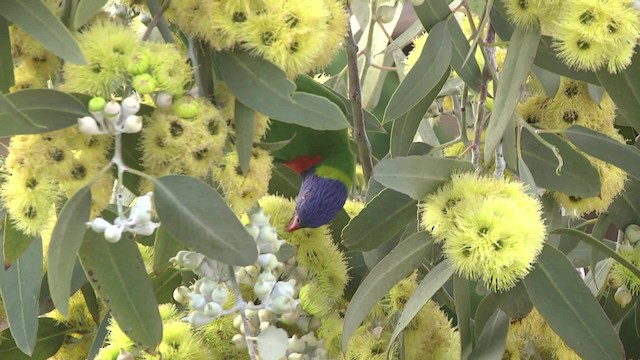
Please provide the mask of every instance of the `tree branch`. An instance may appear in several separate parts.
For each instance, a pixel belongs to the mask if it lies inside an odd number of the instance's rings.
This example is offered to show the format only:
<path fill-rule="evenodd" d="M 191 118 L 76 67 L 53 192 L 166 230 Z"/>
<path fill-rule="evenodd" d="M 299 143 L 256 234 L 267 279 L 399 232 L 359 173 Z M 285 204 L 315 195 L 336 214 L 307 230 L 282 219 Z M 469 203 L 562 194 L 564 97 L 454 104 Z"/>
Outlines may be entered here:
<path fill-rule="evenodd" d="M 472 154 L 472 162 L 475 168 L 478 169 L 480 165 L 480 150 L 481 136 L 485 121 L 485 107 L 488 89 L 488 82 L 491 78 L 491 72 L 490 67 L 492 66 L 491 61 L 485 61 L 483 69 L 478 104 L 478 108 L 474 131 L 475 132 L 473 142 L 471 146 Z M 493 43 L 495 40 L 495 32 L 492 25 L 490 23 L 484 43 Z M 492 49 L 492 54 L 494 54 L 495 49 Z"/>
<path fill-rule="evenodd" d="M 362 105 L 361 92 L 361 86 L 358 69 L 357 58 L 358 50 L 351 27 L 349 24 L 347 40 L 345 45 L 347 57 L 348 78 L 349 90 L 349 95 L 351 104 L 353 121 L 353 137 L 358 147 L 359 159 L 362 166 L 366 184 L 372 176 L 373 166 L 373 162 L 371 152 L 371 146 L 365 128 L 364 113 Z"/>

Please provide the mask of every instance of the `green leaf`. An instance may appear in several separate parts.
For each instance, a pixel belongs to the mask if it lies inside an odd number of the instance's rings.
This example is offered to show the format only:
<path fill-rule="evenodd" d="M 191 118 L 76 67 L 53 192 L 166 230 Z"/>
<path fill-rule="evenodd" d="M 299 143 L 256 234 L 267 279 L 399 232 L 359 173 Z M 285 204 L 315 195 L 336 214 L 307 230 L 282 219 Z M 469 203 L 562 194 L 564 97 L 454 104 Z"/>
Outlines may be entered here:
<path fill-rule="evenodd" d="M 251 56 L 243 51 L 237 50 L 232 52 L 222 52 L 218 54 L 221 70 L 224 75 L 224 80 L 235 97 L 241 102 L 250 108 L 267 115 L 271 118 L 285 122 L 297 124 L 319 130 L 334 130 L 343 129 L 349 126 L 345 116 L 339 107 L 326 98 L 315 95 L 295 91 L 295 84 L 288 80 L 284 72 L 275 65 L 263 59 Z"/>
<path fill-rule="evenodd" d="M 289 198 L 295 198 L 297 195 L 301 186 L 301 178 L 296 172 L 281 164 L 274 164 L 272 175 L 269 185 L 269 194 L 277 194 Z"/>
<path fill-rule="evenodd" d="M 404 80 L 400 84 L 394 93 L 387 106 L 384 117 L 384 122 L 396 119 L 413 108 L 426 97 L 433 94 L 431 93 L 437 85 L 442 82 L 443 75 L 447 72 L 451 58 L 452 48 L 450 35 L 445 21 L 438 23 L 431 29 L 423 49 L 416 63 L 411 69 Z"/>
<path fill-rule="evenodd" d="M 538 196 L 537 191 L 537 185 L 531 171 L 522 158 L 518 158 L 518 173 L 521 180 L 526 186 L 527 184 L 526 190 L 529 194 L 535 198 L 539 197 Z"/>
<path fill-rule="evenodd" d="M 492 359 L 501 360 L 505 352 L 506 340 L 509 327 L 509 316 L 500 309 L 496 309 L 492 316 L 487 321 L 484 325 L 483 329 L 477 342 L 477 345 L 467 359 L 473 360 L 477 359 L 482 360 Z"/>
<path fill-rule="evenodd" d="M 453 172 L 468 172 L 473 171 L 473 167 L 470 162 L 451 159 L 426 156 L 409 156 L 405 157 L 392 159 L 382 159 L 374 168 L 374 179 L 389 188 L 408 195 L 417 200 L 420 200 L 446 182 L 449 181 L 450 177 Z"/>
<path fill-rule="evenodd" d="M 580 231 L 574 229 L 564 228 L 557 229 L 553 229 L 552 233 L 570 236 L 577 239 L 602 252 L 615 260 L 625 267 L 635 275 L 640 278 L 640 269 L 639 269 L 615 251 L 601 241 L 590 235 Z"/>
<path fill-rule="evenodd" d="M 173 293 L 176 288 L 182 284 L 183 276 L 182 272 L 172 268 L 168 269 L 168 270 L 157 276 L 152 276 L 151 280 L 155 295 L 158 303 L 169 303 L 173 302 Z"/>
<path fill-rule="evenodd" d="M 238 162 L 243 174 L 246 175 L 249 169 L 249 164 L 252 156 L 255 115 L 255 111 L 245 106 L 236 99 L 235 102 L 234 121 L 235 129 L 235 143 L 238 155 Z"/>
<path fill-rule="evenodd" d="M 390 338 L 386 353 L 388 353 L 393 343 L 398 336 L 407 326 L 424 306 L 435 294 L 453 275 L 455 270 L 448 261 L 442 261 L 427 273 L 413 293 L 407 301 Z"/>
<path fill-rule="evenodd" d="M 485 324 L 498 308 L 498 298 L 496 293 L 489 292 L 478 304 L 475 314 L 473 327 L 474 333 L 474 339 L 477 341 L 482 333 Z"/>
<path fill-rule="evenodd" d="M 523 87 L 526 81 L 537 50 L 540 39 L 540 30 L 539 26 L 535 26 L 528 29 L 516 28 L 511 39 L 500 78 L 500 82 L 496 92 L 493 109 L 488 127 L 486 131 L 487 135 L 484 148 L 484 157 L 485 163 L 489 163 L 493 156 L 495 150 L 500 142 L 505 131 L 513 121 L 513 115 L 520 97 Z"/>
<path fill-rule="evenodd" d="M 38 302 L 42 272 L 42 240 L 38 237 L 11 267 L 1 274 L 0 290 L 7 319 L 11 333 L 17 347 L 24 353 L 30 356 L 33 354 L 36 343 L 38 327 L 38 312 L 39 306 Z"/>
<path fill-rule="evenodd" d="M 533 305 L 525 288 L 522 282 L 518 282 L 515 287 L 505 292 L 500 293 L 496 293 L 496 298 L 498 305 L 509 317 L 517 319 L 522 319 L 532 311 Z"/>
<path fill-rule="evenodd" d="M 24 233 L 16 228 L 11 220 L 9 215 L 5 215 L 4 220 L 3 233 L 3 251 L 4 265 L 5 269 L 10 267 L 27 249 L 34 239 L 34 237 L 25 235 Z"/>
<path fill-rule="evenodd" d="M 145 172 L 142 164 L 142 158 L 143 154 L 140 145 L 140 133 L 134 133 L 128 134 L 122 134 L 122 157 L 125 164 L 129 167 L 136 170 Z M 123 175 L 123 183 L 126 188 L 135 193 L 140 189 L 141 178 L 127 171 L 125 171 Z"/>
<path fill-rule="evenodd" d="M 40 297 L 38 301 L 40 305 L 39 312 L 40 314 L 44 314 L 56 309 L 51 298 L 49 286 L 48 281 L 48 273 L 45 273 L 42 280 L 41 285 Z M 88 281 L 81 266 L 79 261 L 75 257 L 73 272 L 71 278 L 70 296 L 80 289 Z"/>
<path fill-rule="evenodd" d="M 612 221 L 619 229 L 624 229 L 631 224 L 640 224 L 640 181 L 632 178 L 626 182 L 624 190 L 621 193 L 613 202 L 609 209 Z"/>
<path fill-rule="evenodd" d="M 425 1 L 421 6 L 414 6 L 415 12 L 427 31 L 429 31 L 440 21 L 447 20 L 447 27 L 450 34 L 453 47 L 452 49 L 451 64 L 458 74 L 470 88 L 475 91 L 479 91 L 482 77 L 481 71 L 475 58 L 471 57 L 464 63 L 466 55 L 470 52 L 470 45 L 465 35 L 455 19 L 452 20 L 451 11 L 449 7 L 449 1 L 445 0 L 433 0 Z"/>
<path fill-rule="evenodd" d="M 217 192 L 199 180 L 192 177 L 180 175 L 170 175 L 154 179 L 155 193 L 155 205 L 162 224 L 170 235 L 177 240 L 208 257 L 230 265 L 243 266 L 253 264 L 258 256 L 257 246 L 254 239 L 247 231 Z"/>
<path fill-rule="evenodd" d="M 407 225 L 407 222 L 414 218 L 417 211 L 417 206 L 416 201 L 405 195 L 389 189 L 385 189 L 379 194 L 366 204 L 366 206 L 357 216 L 352 219 L 342 233 L 343 245 L 352 250 L 358 250 L 363 251 L 375 249 L 380 245 L 390 239 L 399 231 Z"/>
<path fill-rule="evenodd" d="M 425 232 L 419 232 L 402 242 L 371 270 L 361 283 L 352 298 L 345 313 L 342 335 L 342 349 L 346 353 L 348 341 L 357 329 L 375 304 L 388 293 L 391 288 L 415 269 L 422 261 L 432 241 L 429 235 Z"/>
<path fill-rule="evenodd" d="M 283 148 L 290 143 L 294 139 L 296 135 L 294 134 L 291 138 L 286 140 L 273 142 L 259 142 L 255 143 L 255 147 L 256 146 L 267 151 L 274 152 L 279 150 Z"/>
<path fill-rule="evenodd" d="M 449 76 L 449 72 L 447 69 L 440 80 L 426 96 L 407 112 L 396 119 L 393 123 L 390 140 L 390 152 L 392 157 L 405 156 L 409 154 L 416 132 L 421 121 L 422 121 L 430 106 L 446 82 Z"/>
<path fill-rule="evenodd" d="M 574 125 L 562 132 L 568 137 L 571 142 L 587 154 L 604 161 L 624 170 L 630 175 L 640 180 L 640 150 L 633 146 L 622 143 L 603 134 L 581 126 Z"/>
<path fill-rule="evenodd" d="M 80 289 L 84 299 L 86 307 L 90 314 L 93 320 L 96 324 L 100 322 L 99 313 L 99 307 L 98 300 L 94 291 L 91 285 L 87 281 Z"/>
<path fill-rule="evenodd" d="M 6 19 L 0 16 L 0 93 L 8 93 L 11 86 L 15 85 L 14 74 L 14 65 L 11 50 L 11 45 L 9 31 L 9 24 Z"/>
<path fill-rule="evenodd" d="M 458 325 L 458 330 L 460 334 L 461 348 L 461 359 L 467 359 L 473 349 L 473 336 L 471 332 L 471 313 L 469 280 L 456 275 L 453 281 L 453 296 L 455 304 L 455 308 Z"/>
<path fill-rule="evenodd" d="M 72 18 L 72 29 L 78 29 L 84 25 L 95 15 L 107 4 L 108 0 L 80 0 L 75 7 Z"/>
<path fill-rule="evenodd" d="M 111 318 L 110 313 L 107 313 L 102 320 L 97 328 L 95 337 L 91 346 L 87 359 L 94 359 L 100 350 L 103 346 L 106 338 L 109 332 L 108 327 Z"/>
<path fill-rule="evenodd" d="M 34 351 L 31 356 L 24 354 L 16 344 L 15 340 L 8 334 L 0 334 L 3 338 L 0 348 L 0 359 L 22 360 L 43 359 L 48 359 L 57 353 L 63 344 L 65 336 L 71 329 L 64 324 L 56 320 L 47 317 L 43 317 L 38 320 L 38 328 Z"/>
<path fill-rule="evenodd" d="M 547 96 L 552 98 L 556 95 L 560 85 L 560 77 L 559 75 L 539 67 L 535 65 L 531 66 L 531 70 L 535 75 L 542 85 L 544 89 Z"/>
<path fill-rule="evenodd" d="M 90 115 L 86 106 L 73 96 L 53 89 L 25 89 L 4 96 L 0 94 L 0 123 L 4 123 L 0 130 L 0 137 L 22 134 L 33 134 L 52 131 L 68 127 L 77 124 L 77 118 Z"/>
<path fill-rule="evenodd" d="M 522 157 L 534 178 L 536 185 L 546 189 L 559 191 L 572 196 L 584 198 L 598 196 L 600 192 L 600 179 L 598 171 L 594 168 L 586 157 L 571 147 L 565 140 L 554 134 L 539 134 L 544 140 L 557 147 L 564 163 L 558 174 L 556 171 L 559 165 L 553 151 L 537 140 L 529 131 L 523 130 L 522 135 Z"/>
<path fill-rule="evenodd" d="M 123 240 L 116 243 L 108 243 L 102 235 L 91 231 L 86 234 L 79 253 L 79 258 L 87 276 L 98 295 L 111 311 L 112 315 L 120 327 L 135 344 L 144 351 L 153 352 L 162 339 L 162 324 L 154 292 L 146 272 L 142 258 L 135 242 Z"/>
<path fill-rule="evenodd" d="M 157 229 L 155 237 L 153 256 L 153 271 L 156 275 L 164 273 L 169 267 L 169 259 L 177 254 L 181 250 L 183 249 L 183 246 L 168 234 L 163 225 L 162 225 Z"/>
<path fill-rule="evenodd" d="M 588 90 L 588 92 L 591 98 L 596 104 L 600 105 L 603 96 L 605 92 L 605 90 L 603 87 L 589 83 L 587 84 Z"/>
<path fill-rule="evenodd" d="M 48 251 L 48 280 L 52 301 L 63 316 L 67 316 L 69 311 L 69 299 L 72 275 L 76 259 L 76 254 L 80 248 L 87 229 L 85 224 L 89 219 L 91 204 L 90 186 L 85 186 L 74 194 L 72 198 L 67 201 L 60 213 L 52 233 Z"/>
<path fill-rule="evenodd" d="M 41 0 L 5 0 L 0 3 L 0 15 L 18 26 L 32 36 L 48 49 L 58 56 L 69 62 L 79 64 L 86 64 L 86 61 L 76 40 L 65 26 Z"/>
<path fill-rule="evenodd" d="M 640 130 L 640 118 L 637 116 L 640 112 L 640 52 L 636 46 L 636 52 L 631 61 L 631 64 L 624 70 L 616 74 L 611 74 L 604 70 L 596 72 L 596 75 L 601 84 L 615 103 L 618 109 L 636 130 Z"/>
<path fill-rule="evenodd" d="M 622 345 L 613 327 L 595 298 L 594 298 L 573 266 L 564 255 L 554 248 L 547 245 L 542 251 L 534 268 L 523 280 L 528 293 L 534 305 L 555 333 L 580 356 L 585 359 L 624 359 Z"/>
<path fill-rule="evenodd" d="M 352 124 L 352 107 L 349 99 L 340 93 L 329 87 L 316 81 L 306 74 L 297 75 L 295 82 L 296 82 L 297 91 L 313 94 L 324 97 L 338 106 L 347 117 L 348 121 Z M 365 129 L 370 132 L 375 132 L 386 133 L 386 130 L 382 126 L 378 118 L 366 109 L 363 109 L 364 113 Z"/>

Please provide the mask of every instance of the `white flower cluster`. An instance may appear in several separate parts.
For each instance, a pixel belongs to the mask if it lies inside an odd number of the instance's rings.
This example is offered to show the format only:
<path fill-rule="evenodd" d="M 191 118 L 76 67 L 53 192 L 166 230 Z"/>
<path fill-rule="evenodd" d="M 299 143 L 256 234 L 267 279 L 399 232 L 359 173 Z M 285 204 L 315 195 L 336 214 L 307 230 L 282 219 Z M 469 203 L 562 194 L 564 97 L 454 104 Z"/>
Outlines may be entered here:
<path fill-rule="evenodd" d="M 103 97 L 95 97 L 90 100 L 89 105 L 89 110 L 92 116 L 86 116 L 78 119 L 78 123 L 80 132 L 90 135 L 133 133 L 138 133 L 142 128 L 142 116 L 135 115 L 140 109 L 140 102 L 135 94 L 124 99 L 121 103 L 114 100 L 107 102 Z"/>
<path fill-rule="evenodd" d="M 128 232 L 134 234 L 145 236 L 149 236 L 158 228 L 160 224 L 151 221 L 152 193 L 150 192 L 142 196 L 139 196 L 132 207 L 127 218 L 116 217 L 113 224 L 101 217 L 100 216 L 85 224 L 94 231 L 99 233 L 103 233 L 106 240 L 113 243 L 118 242 L 121 238 L 123 232 Z"/>

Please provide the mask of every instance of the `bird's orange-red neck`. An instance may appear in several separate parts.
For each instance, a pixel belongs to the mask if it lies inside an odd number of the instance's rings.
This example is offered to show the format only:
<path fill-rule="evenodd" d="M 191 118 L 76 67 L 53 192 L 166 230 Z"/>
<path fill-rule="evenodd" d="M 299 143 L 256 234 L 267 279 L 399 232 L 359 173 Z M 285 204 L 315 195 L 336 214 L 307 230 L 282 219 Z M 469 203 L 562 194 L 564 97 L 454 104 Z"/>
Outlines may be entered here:
<path fill-rule="evenodd" d="M 300 174 L 316 165 L 322 160 L 322 156 L 318 155 L 312 156 L 308 156 L 304 155 L 306 156 L 301 156 L 283 163 L 284 165 Z"/>

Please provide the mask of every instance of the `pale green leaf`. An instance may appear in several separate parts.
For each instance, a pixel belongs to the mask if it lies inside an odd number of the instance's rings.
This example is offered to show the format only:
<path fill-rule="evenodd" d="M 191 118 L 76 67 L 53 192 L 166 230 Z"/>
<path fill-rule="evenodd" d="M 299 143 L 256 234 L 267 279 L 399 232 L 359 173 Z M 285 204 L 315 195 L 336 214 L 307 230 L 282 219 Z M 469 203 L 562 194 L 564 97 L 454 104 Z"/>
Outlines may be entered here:
<path fill-rule="evenodd" d="M 0 93 L 9 93 L 9 88 L 15 84 L 14 75 L 14 65 L 11 50 L 11 45 L 9 31 L 9 24 L 7 20 L 0 16 Z"/>
<path fill-rule="evenodd" d="M 389 189 L 385 189 L 370 201 L 366 205 L 366 206 L 357 216 L 352 219 L 342 233 L 343 245 L 352 250 L 356 250 L 365 251 L 374 249 L 391 238 L 399 231 L 406 226 L 409 221 L 414 218 L 417 211 L 416 201 L 405 195 Z"/>
<path fill-rule="evenodd" d="M 275 65 L 261 58 L 254 57 L 243 51 L 237 50 L 232 52 L 223 52 L 218 54 L 220 68 L 224 76 L 224 80 L 235 97 L 249 108 L 267 115 L 271 118 L 285 122 L 297 124 L 319 130 L 335 130 L 347 128 L 349 125 L 344 114 L 339 107 L 324 97 L 295 91 L 295 84 L 290 81 L 282 70 Z"/>
<path fill-rule="evenodd" d="M 505 352 L 506 340 L 509 327 L 509 316 L 500 309 L 498 308 L 485 323 L 482 331 L 477 341 L 477 345 L 467 359 L 474 360 L 489 360 L 493 359 L 497 360 L 501 360 Z"/>
<path fill-rule="evenodd" d="M 493 156 L 495 150 L 501 140 L 504 133 L 513 121 L 513 115 L 520 97 L 523 86 L 526 81 L 537 50 L 540 39 L 540 29 L 537 25 L 528 29 L 516 28 L 510 41 L 502 72 L 501 71 L 500 82 L 496 92 L 493 109 L 488 127 L 486 131 L 487 135 L 484 148 L 484 156 L 485 164 L 489 162 Z"/>
<path fill-rule="evenodd" d="M 63 316 L 67 316 L 69 309 L 69 299 L 72 276 L 76 260 L 76 254 L 80 248 L 87 229 L 85 224 L 89 219 L 91 204 L 91 197 L 90 186 L 86 186 L 81 189 L 65 204 L 60 213 L 52 233 L 48 251 L 48 282 L 52 300 L 58 310 Z"/>
<path fill-rule="evenodd" d="M 395 119 L 408 112 L 423 100 L 430 95 L 434 97 L 438 94 L 433 94 L 433 90 L 438 84 L 443 83 L 442 79 L 449 67 L 452 50 L 451 37 L 444 21 L 437 24 L 431 29 L 424 47 L 416 63 L 411 69 L 404 80 L 400 84 L 391 98 L 385 112 L 384 121 L 385 122 Z"/>
<path fill-rule="evenodd" d="M 196 178 L 180 175 L 170 175 L 154 179 L 155 193 L 155 205 L 162 224 L 170 235 L 177 240 L 208 257 L 230 265 L 243 266 L 253 264 L 258 256 L 257 246 L 254 239 L 247 231 L 219 194 L 213 189 Z"/>
<path fill-rule="evenodd" d="M 20 230 L 16 228 L 9 215 L 5 215 L 4 219 L 3 234 L 3 245 L 2 250 L 4 262 L 4 267 L 7 268 L 13 264 L 27 249 L 35 237 L 26 235 Z"/>
<path fill-rule="evenodd" d="M 72 18 L 72 26 L 74 29 L 78 29 L 87 23 L 95 15 L 107 4 L 108 0 L 79 0 L 75 6 Z"/>
<path fill-rule="evenodd" d="M 3 304 L 10 330 L 17 347 L 24 353 L 31 356 L 36 345 L 38 326 L 38 311 L 39 307 L 38 300 L 41 286 L 40 282 L 42 274 L 42 240 L 38 237 L 12 266 L 2 273 L 2 281 L 0 281 L 0 292 L 2 296 Z"/>
<path fill-rule="evenodd" d="M 86 234 L 78 255 L 88 279 L 96 292 L 108 308 L 119 326 L 136 345 L 143 350 L 153 352 L 162 339 L 162 324 L 154 292 L 146 272 L 142 257 L 135 242 L 124 239 L 116 243 L 110 243 L 105 240 L 103 235 L 91 231 Z"/>
<path fill-rule="evenodd" d="M 86 61 L 76 40 L 65 26 L 51 11 L 41 0 L 5 0 L 0 3 L 0 15 L 4 17 L 21 28 L 32 36 L 48 49 L 58 56 L 72 63 L 81 64 L 85 64 Z"/>
<path fill-rule="evenodd" d="M 447 261 L 442 261 L 427 273 L 413 293 L 408 299 L 391 335 L 387 349 L 387 354 L 393 343 L 400 333 L 404 330 L 423 307 L 435 294 L 453 275 L 455 270 L 451 264 Z"/>
<path fill-rule="evenodd" d="M 468 172 L 473 171 L 473 167 L 470 162 L 451 159 L 427 156 L 410 156 L 406 157 L 391 159 L 382 159 L 374 168 L 374 178 L 383 185 L 389 188 L 408 195 L 417 200 L 421 200 L 425 196 L 434 191 L 440 186 L 449 180 L 452 173 L 457 172 Z"/>
<path fill-rule="evenodd" d="M 95 337 L 91 346 L 87 359 L 94 359 L 100 350 L 103 346 L 106 338 L 109 332 L 108 327 L 111 317 L 109 311 L 103 318 L 95 332 Z"/>
<path fill-rule="evenodd" d="M 528 293 L 534 305 L 555 333 L 582 358 L 598 360 L 605 359 L 624 359 L 622 345 L 612 325 L 597 301 L 586 286 L 578 273 L 565 256 L 556 249 L 550 246 L 545 246 L 534 268 L 523 280 Z"/>
<path fill-rule="evenodd" d="M 432 241 L 429 235 L 425 232 L 419 232 L 402 242 L 371 270 L 361 283 L 349 304 L 344 317 L 342 333 L 342 349 L 346 352 L 349 339 L 358 328 L 369 312 L 378 301 L 387 294 L 389 290 L 410 273 L 421 263 Z"/>
<path fill-rule="evenodd" d="M 235 129 L 235 143 L 238 156 L 238 162 L 243 174 L 246 175 L 249 169 L 249 164 L 252 156 L 255 118 L 255 111 L 245 106 L 236 99 L 235 102 L 234 121 Z"/>
<path fill-rule="evenodd" d="M 454 299 L 456 316 L 458 324 L 458 330 L 460 334 L 461 350 L 461 359 L 467 359 L 473 349 L 473 336 L 471 332 L 471 311 L 469 281 L 468 279 L 455 275 L 453 278 L 453 297 Z"/>

